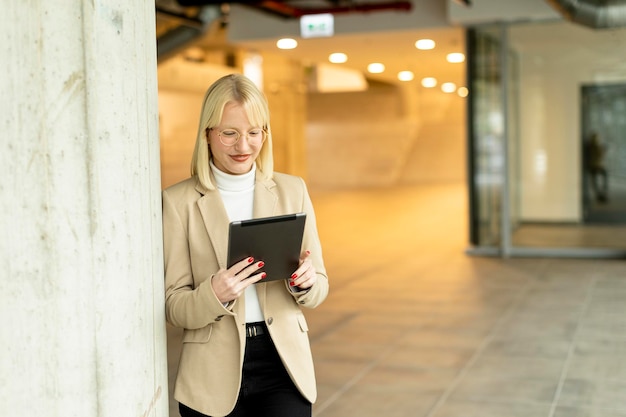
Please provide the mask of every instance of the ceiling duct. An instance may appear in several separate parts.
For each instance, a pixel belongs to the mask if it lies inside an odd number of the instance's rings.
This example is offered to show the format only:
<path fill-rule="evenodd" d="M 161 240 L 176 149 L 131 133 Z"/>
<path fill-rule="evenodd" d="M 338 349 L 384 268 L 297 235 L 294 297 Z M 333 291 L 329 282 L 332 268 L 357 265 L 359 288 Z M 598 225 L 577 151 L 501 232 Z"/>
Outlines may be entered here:
<path fill-rule="evenodd" d="M 576 23 L 595 29 L 601 29 L 622 27 L 626 26 L 626 0 L 546 0 L 549 4 L 567 19 Z"/>
<path fill-rule="evenodd" d="M 287 18 L 299 18 L 306 15 L 319 14 L 326 14 L 353 13 L 357 12 L 364 13 L 384 11 L 396 11 L 407 12 L 412 9 L 412 5 L 411 1 L 398 1 L 356 2 L 351 0 L 341 1 L 335 0 L 321 1 L 319 5 L 304 7 L 300 6 L 297 1 L 275 1 L 268 0 L 256 2 L 242 2 L 242 4 L 255 7 L 263 11 Z"/>
<path fill-rule="evenodd" d="M 228 6 L 232 3 L 240 4 L 267 13 L 285 18 L 299 18 L 305 15 L 327 13 L 335 14 L 342 13 L 389 11 L 408 12 L 412 7 L 412 2 L 405 0 L 370 0 L 359 2 L 352 0 L 264 0 L 260 1 L 224 0 L 155 0 L 157 22 L 157 58 L 160 63 L 172 57 L 201 38 L 206 38 L 211 26 L 225 28 L 228 22 Z"/>
<path fill-rule="evenodd" d="M 233 0 L 229 3 L 235 3 L 254 8 L 260 11 L 285 18 L 299 18 L 305 15 L 331 13 L 329 14 L 350 13 L 359 12 L 364 13 L 384 11 L 390 11 L 407 12 L 412 10 L 412 1 L 406 0 L 383 0 L 377 1 L 369 0 L 365 1 L 345 0 L 261 0 L 255 1 L 251 0 Z M 219 4 L 224 2 L 224 0 L 175 0 L 182 7 L 198 6 L 212 4 Z"/>
<path fill-rule="evenodd" d="M 212 22 L 222 18 L 222 12 L 220 6 L 216 5 L 203 6 L 195 9 L 193 14 L 188 13 L 189 9 L 184 9 L 173 7 L 166 0 L 156 2 L 157 24 L 157 28 L 164 27 L 161 31 L 157 30 L 157 58 L 159 63 L 173 56 L 192 42 L 198 39 L 206 33 L 210 27 Z M 160 20 L 164 20 L 165 23 L 159 24 Z"/>

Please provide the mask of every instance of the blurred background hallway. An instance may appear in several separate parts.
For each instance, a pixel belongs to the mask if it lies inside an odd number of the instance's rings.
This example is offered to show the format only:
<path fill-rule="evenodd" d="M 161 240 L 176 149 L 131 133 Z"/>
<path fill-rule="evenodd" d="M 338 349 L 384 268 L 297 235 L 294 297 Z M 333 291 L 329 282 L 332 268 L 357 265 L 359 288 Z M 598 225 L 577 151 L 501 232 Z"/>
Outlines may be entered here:
<path fill-rule="evenodd" d="M 606 210 L 624 212 L 617 196 L 610 206 L 589 203 L 580 150 L 585 131 L 600 125 L 613 141 L 613 190 L 620 190 L 621 142 L 624 94 L 588 108 L 583 120 L 577 120 L 580 99 L 575 97 L 582 85 L 624 72 L 609 51 L 625 38 L 626 30 L 611 30 L 611 36 L 562 21 L 547 4 L 477 0 L 472 8 L 451 0 L 416 2 L 412 14 L 378 13 L 367 18 L 337 15 L 337 26 L 355 30 L 326 38 L 298 39 L 298 48 L 282 51 L 276 48 L 279 32 L 295 21 L 275 19 L 240 6 L 229 9 L 228 37 L 216 28 L 174 57 L 159 64 L 159 93 L 162 181 L 164 187 L 187 176 L 199 105 L 207 81 L 234 70 L 258 76 L 270 103 L 277 170 L 304 176 L 312 193 L 331 283 L 329 299 L 318 309 L 306 312 L 318 378 L 319 398 L 314 407 L 315 417 L 626 417 L 626 338 L 624 262 L 599 258 L 626 250 L 625 226 L 619 222 L 606 223 Z M 180 332 L 168 327 L 168 352 L 171 386 L 178 356 Z M 366 34 L 356 29 L 358 23 L 388 22 L 389 29 Z M 493 23 L 491 11 L 502 6 L 511 24 Z M 374 74 L 365 69 L 369 61 L 387 64 L 385 73 Z M 348 62 L 327 66 L 332 52 L 345 52 Z M 438 46 L 432 51 L 417 50 L 419 40 L 430 40 Z M 447 61 L 446 53 L 465 53 L 466 63 Z M 472 28 L 477 13 L 493 25 Z M 400 80 L 401 69 L 411 69 L 414 79 Z M 479 245 L 489 257 L 468 256 Z M 397 27 L 401 17 L 410 20 L 405 31 Z M 443 86 L 451 81 L 458 90 L 446 92 Z M 172 399 L 171 417 L 179 415 Z M 456 19 L 463 24 L 435 24 Z M 501 256 L 514 248 L 516 257 Z M 499 61 L 503 50 L 510 61 Z M 602 221 L 589 220 L 595 212 Z M 500 102 L 504 89 L 508 101 Z"/>
<path fill-rule="evenodd" d="M 332 288 L 328 300 L 316 310 L 306 311 L 317 373 L 319 396 L 313 412 L 316 417 L 504 417 L 626 417 L 626 331 L 626 318 L 622 312 L 626 299 L 626 264 L 613 260 L 513 259 L 471 257 L 464 254 L 467 239 L 466 192 L 462 184 L 396 187 L 350 191 L 312 192 Z M 180 332 L 168 327 L 168 351 L 171 384 L 176 365 Z M 178 416 L 177 405 L 172 399 L 171 416 Z"/>

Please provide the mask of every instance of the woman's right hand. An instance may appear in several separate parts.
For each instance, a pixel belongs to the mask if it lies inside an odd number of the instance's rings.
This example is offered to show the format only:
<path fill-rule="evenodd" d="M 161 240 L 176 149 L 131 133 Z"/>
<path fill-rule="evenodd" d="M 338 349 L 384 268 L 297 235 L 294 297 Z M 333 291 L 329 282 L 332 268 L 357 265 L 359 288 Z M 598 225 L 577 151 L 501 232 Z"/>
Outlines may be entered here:
<path fill-rule="evenodd" d="M 227 303 L 240 297 L 247 287 L 257 282 L 266 277 L 266 272 L 256 272 L 264 266 L 263 261 L 254 262 L 254 258 L 250 257 L 235 264 L 228 269 L 220 269 L 212 278 L 211 284 L 216 295 L 220 302 Z"/>

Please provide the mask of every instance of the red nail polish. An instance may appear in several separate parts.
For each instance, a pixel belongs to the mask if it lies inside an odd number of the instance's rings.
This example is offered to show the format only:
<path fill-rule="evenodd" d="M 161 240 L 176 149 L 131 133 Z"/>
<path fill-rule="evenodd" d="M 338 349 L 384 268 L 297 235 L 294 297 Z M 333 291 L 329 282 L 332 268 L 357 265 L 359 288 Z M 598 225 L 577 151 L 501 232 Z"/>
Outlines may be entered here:
<path fill-rule="evenodd" d="M 308 250 L 306 250 L 306 254 L 309 255 L 312 253 Z"/>
<path fill-rule="evenodd" d="M 260 261 L 258 264 L 258 266 L 259 268 L 264 266 L 264 262 Z"/>
<path fill-rule="evenodd" d="M 262 273 L 261 279 L 262 279 L 266 278 L 267 274 L 265 273 L 266 272 Z"/>
<path fill-rule="evenodd" d="M 297 278 L 297 273 L 296 275 L 295 273 L 291 275 L 292 280 L 293 279 Z"/>
<path fill-rule="evenodd" d="M 289 286 L 293 286 L 296 284 L 292 281 L 291 280 L 289 284 L 291 285 Z"/>
<path fill-rule="evenodd" d="M 252 263 L 254 259 L 251 257 L 250 257 L 247 259 L 248 263 Z"/>

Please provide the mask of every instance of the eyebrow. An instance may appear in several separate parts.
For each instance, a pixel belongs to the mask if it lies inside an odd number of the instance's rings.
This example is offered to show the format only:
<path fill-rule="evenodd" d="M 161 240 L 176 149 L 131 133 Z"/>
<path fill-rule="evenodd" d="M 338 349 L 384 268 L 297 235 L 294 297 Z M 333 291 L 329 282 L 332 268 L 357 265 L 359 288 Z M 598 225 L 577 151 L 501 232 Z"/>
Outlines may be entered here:
<path fill-rule="evenodd" d="M 228 130 L 227 129 L 240 131 L 241 130 L 234 127 L 226 126 L 228 127 L 219 127 L 217 126 L 212 129 L 226 130 Z M 259 129 L 263 130 L 265 128 L 258 126 L 254 126 L 250 128 L 246 131 L 256 130 L 254 129 Z"/>

